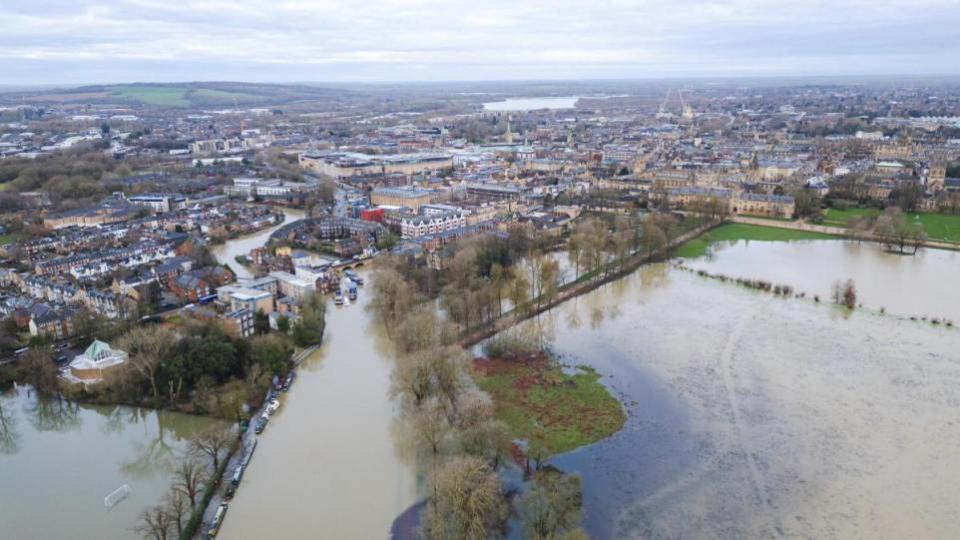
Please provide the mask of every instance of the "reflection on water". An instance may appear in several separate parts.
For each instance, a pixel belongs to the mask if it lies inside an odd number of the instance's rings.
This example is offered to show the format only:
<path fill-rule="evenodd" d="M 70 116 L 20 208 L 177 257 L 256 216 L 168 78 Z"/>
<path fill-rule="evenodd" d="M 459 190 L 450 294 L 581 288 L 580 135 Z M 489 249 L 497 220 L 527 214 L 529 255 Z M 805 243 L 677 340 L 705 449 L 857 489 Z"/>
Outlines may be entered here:
<path fill-rule="evenodd" d="M 687 266 L 733 277 L 751 277 L 789 285 L 810 295 L 818 294 L 823 298 L 829 298 L 834 281 L 852 279 L 856 282 L 860 303 L 876 311 L 883 307 L 889 312 L 904 316 L 946 317 L 960 324 L 960 286 L 955 285 L 960 263 L 960 252 L 922 248 L 914 257 L 887 253 L 877 243 L 846 241 L 763 242 L 740 241 L 732 244 L 718 244 L 713 250 L 713 256 L 688 261 Z"/>
<path fill-rule="evenodd" d="M 960 357 L 957 331 L 859 311 L 849 316 L 833 306 L 779 298 L 655 264 L 617 282 L 559 306 L 539 322 L 553 329 L 555 351 L 569 364 L 586 363 L 596 367 L 630 413 L 625 429 L 605 441 L 554 459 L 555 466 L 584 476 L 585 522 L 592 537 L 744 538 L 779 536 L 814 538 L 947 538 L 960 536 L 956 491 L 960 478 L 960 464 L 952 457 L 960 440 Z M 755 261 L 742 261 L 744 267 L 768 271 L 766 254 Z M 805 271 L 816 272 L 821 262 L 808 258 Z"/>
<path fill-rule="evenodd" d="M 328 304 L 327 329 L 323 347 L 303 365 L 296 382 L 264 433 L 254 458 L 234 499 L 222 531 L 224 537 L 234 539 L 290 538 L 385 539 L 393 520 L 416 501 L 417 483 L 413 471 L 397 453 L 394 426 L 397 410 L 388 395 L 392 365 L 388 342 L 365 308 L 369 300 L 369 288 L 362 288 L 357 304 L 339 307 Z"/>
<path fill-rule="evenodd" d="M 38 399 L 36 394 L 22 388 L 0 396 L 0 521 L 3 538 L 90 538 L 107 539 L 136 538 L 131 529 L 140 511 L 159 502 L 171 483 L 170 467 L 185 449 L 187 439 L 199 430 L 217 422 L 211 419 L 130 407 L 81 405 L 57 398 Z M 102 498 L 123 484 L 128 484 L 134 492 L 128 498 L 108 512 Z"/>

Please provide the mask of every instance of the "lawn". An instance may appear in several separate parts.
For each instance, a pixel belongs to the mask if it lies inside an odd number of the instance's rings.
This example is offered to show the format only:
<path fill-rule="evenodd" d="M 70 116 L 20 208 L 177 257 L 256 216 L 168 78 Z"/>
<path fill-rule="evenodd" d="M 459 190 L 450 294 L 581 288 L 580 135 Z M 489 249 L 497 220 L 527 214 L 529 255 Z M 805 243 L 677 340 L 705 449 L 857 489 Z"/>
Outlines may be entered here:
<path fill-rule="evenodd" d="M 874 208 L 854 208 L 842 210 L 833 208 L 829 208 L 826 213 L 825 219 L 823 224 L 825 225 L 845 227 L 849 226 L 851 221 L 860 217 L 866 216 L 871 217 L 875 217 L 879 215 L 880 211 Z"/>
<path fill-rule="evenodd" d="M 185 107 L 191 105 L 185 96 L 187 89 L 183 87 L 173 86 L 148 86 L 132 85 L 130 86 L 119 86 L 111 87 L 111 95 L 125 99 L 138 101 L 145 104 L 151 105 L 177 107 Z"/>
<path fill-rule="evenodd" d="M 904 214 L 909 219 L 920 222 L 930 239 L 951 242 L 960 242 L 960 215 L 931 213 Z M 856 208 L 845 210 L 839 210 L 831 208 L 827 212 L 824 224 L 844 227 L 849 226 L 849 222 L 861 216 L 870 216 L 875 217 L 881 214 L 879 210 L 871 208 Z"/>
<path fill-rule="evenodd" d="M 705 255 L 708 251 L 711 244 L 718 242 L 743 240 L 760 241 L 784 241 L 803 240 L 836 239 L 837 237 L 822 233 L 739 223 L 732 223 L 723 225 L 681 245 L 675 252 L 675 256 L 685 258 L 695 258 Z"/>
<path fill-rule="evenodd" d="M 550 455 L 567 452 L 610 436 L 622 428 L 627 418 L 621 405 L 600 381 L 600 375 L 589 366 L 580 366 L 574 373 L 567 373 L 555 362 L 544 356 L 515 360 L 477 360 L 477 384 L 492 397 L 497 417 L 507 425 L 514 437 L 527 441 L 532 449 L 540 448 Z"/>

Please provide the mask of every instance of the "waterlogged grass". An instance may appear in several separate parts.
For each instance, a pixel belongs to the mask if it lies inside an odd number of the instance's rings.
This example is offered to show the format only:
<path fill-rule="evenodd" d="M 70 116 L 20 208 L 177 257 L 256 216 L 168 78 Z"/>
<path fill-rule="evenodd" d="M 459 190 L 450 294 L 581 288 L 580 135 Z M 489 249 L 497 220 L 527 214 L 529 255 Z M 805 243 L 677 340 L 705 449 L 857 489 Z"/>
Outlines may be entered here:
<path fill-rule="evenodd" d="M 497 417 L 506 423 L 514 437 L 528 441 L 532 448 L 542 448 L 549 454 L 564 453 L 607 437 L 622 429 L 627 417 L 620 404 L 600 381 L 600 375 L 589 366 L 581 366 L 574 374 L 565 373 L 559 365 L 545 357 L 521 360 L 478 360 L 477 379 L 478 385 L 492 396 Z"/>
<path fill-rule="evenodd" d="M 836 236 L 815 232 L 737 223 L 729 223 L 716 228 L 700 236 L 681 245 L 675 252 L 675 256 L 685 258 L 694 258 L 702 256 L 708 252 L 710 245 L 717 242 L 742 240 L 759 241 L 784 241 L 803 240 L 836 239 Z"/>

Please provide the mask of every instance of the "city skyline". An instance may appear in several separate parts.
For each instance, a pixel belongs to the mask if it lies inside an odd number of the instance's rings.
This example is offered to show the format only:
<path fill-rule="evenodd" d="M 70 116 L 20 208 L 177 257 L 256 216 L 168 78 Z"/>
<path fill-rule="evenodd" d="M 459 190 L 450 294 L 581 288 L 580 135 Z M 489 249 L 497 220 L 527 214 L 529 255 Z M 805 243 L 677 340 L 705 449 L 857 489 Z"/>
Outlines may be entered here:
<path fill-rule="evenodd" d="M 960 21 L 958 2 L 950 0 L 806 2 L 802 4 L 764 0 L 662 2 L 658 0 L 602 3 L 570 2 L 512 5 L 506 2 L 461 3 L 379 1 L 359 7 L 344 2 L 284 1 L 267 5 L 259 1 L 163 3 L 155 0 L 15 2 L 0 8 L 0 65 L 5 85 L 71 85 L 133 81 L 238 80 L 254 82 L 361 82 L 634 79 L 688 77 L 897 76 L 960 75 L 955 59 L 960 51 L 953 34 Z"/>

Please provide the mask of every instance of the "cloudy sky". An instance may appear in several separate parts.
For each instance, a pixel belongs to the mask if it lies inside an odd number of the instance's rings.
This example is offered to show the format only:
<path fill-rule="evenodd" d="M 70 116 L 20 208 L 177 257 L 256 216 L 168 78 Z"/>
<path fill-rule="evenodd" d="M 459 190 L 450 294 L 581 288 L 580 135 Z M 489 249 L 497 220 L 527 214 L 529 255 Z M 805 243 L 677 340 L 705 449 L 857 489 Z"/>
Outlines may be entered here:
<path fill-rule="evenodd" d="M 960 0 L 618 0 L 606 1 L 444 0 L 0 0 L 0 85 L 51 84 L 148 81 L 231 80 L 267 82 L 388 81 L 632 78 L 684 76 L 882 75 L 960 75 Z"/>

